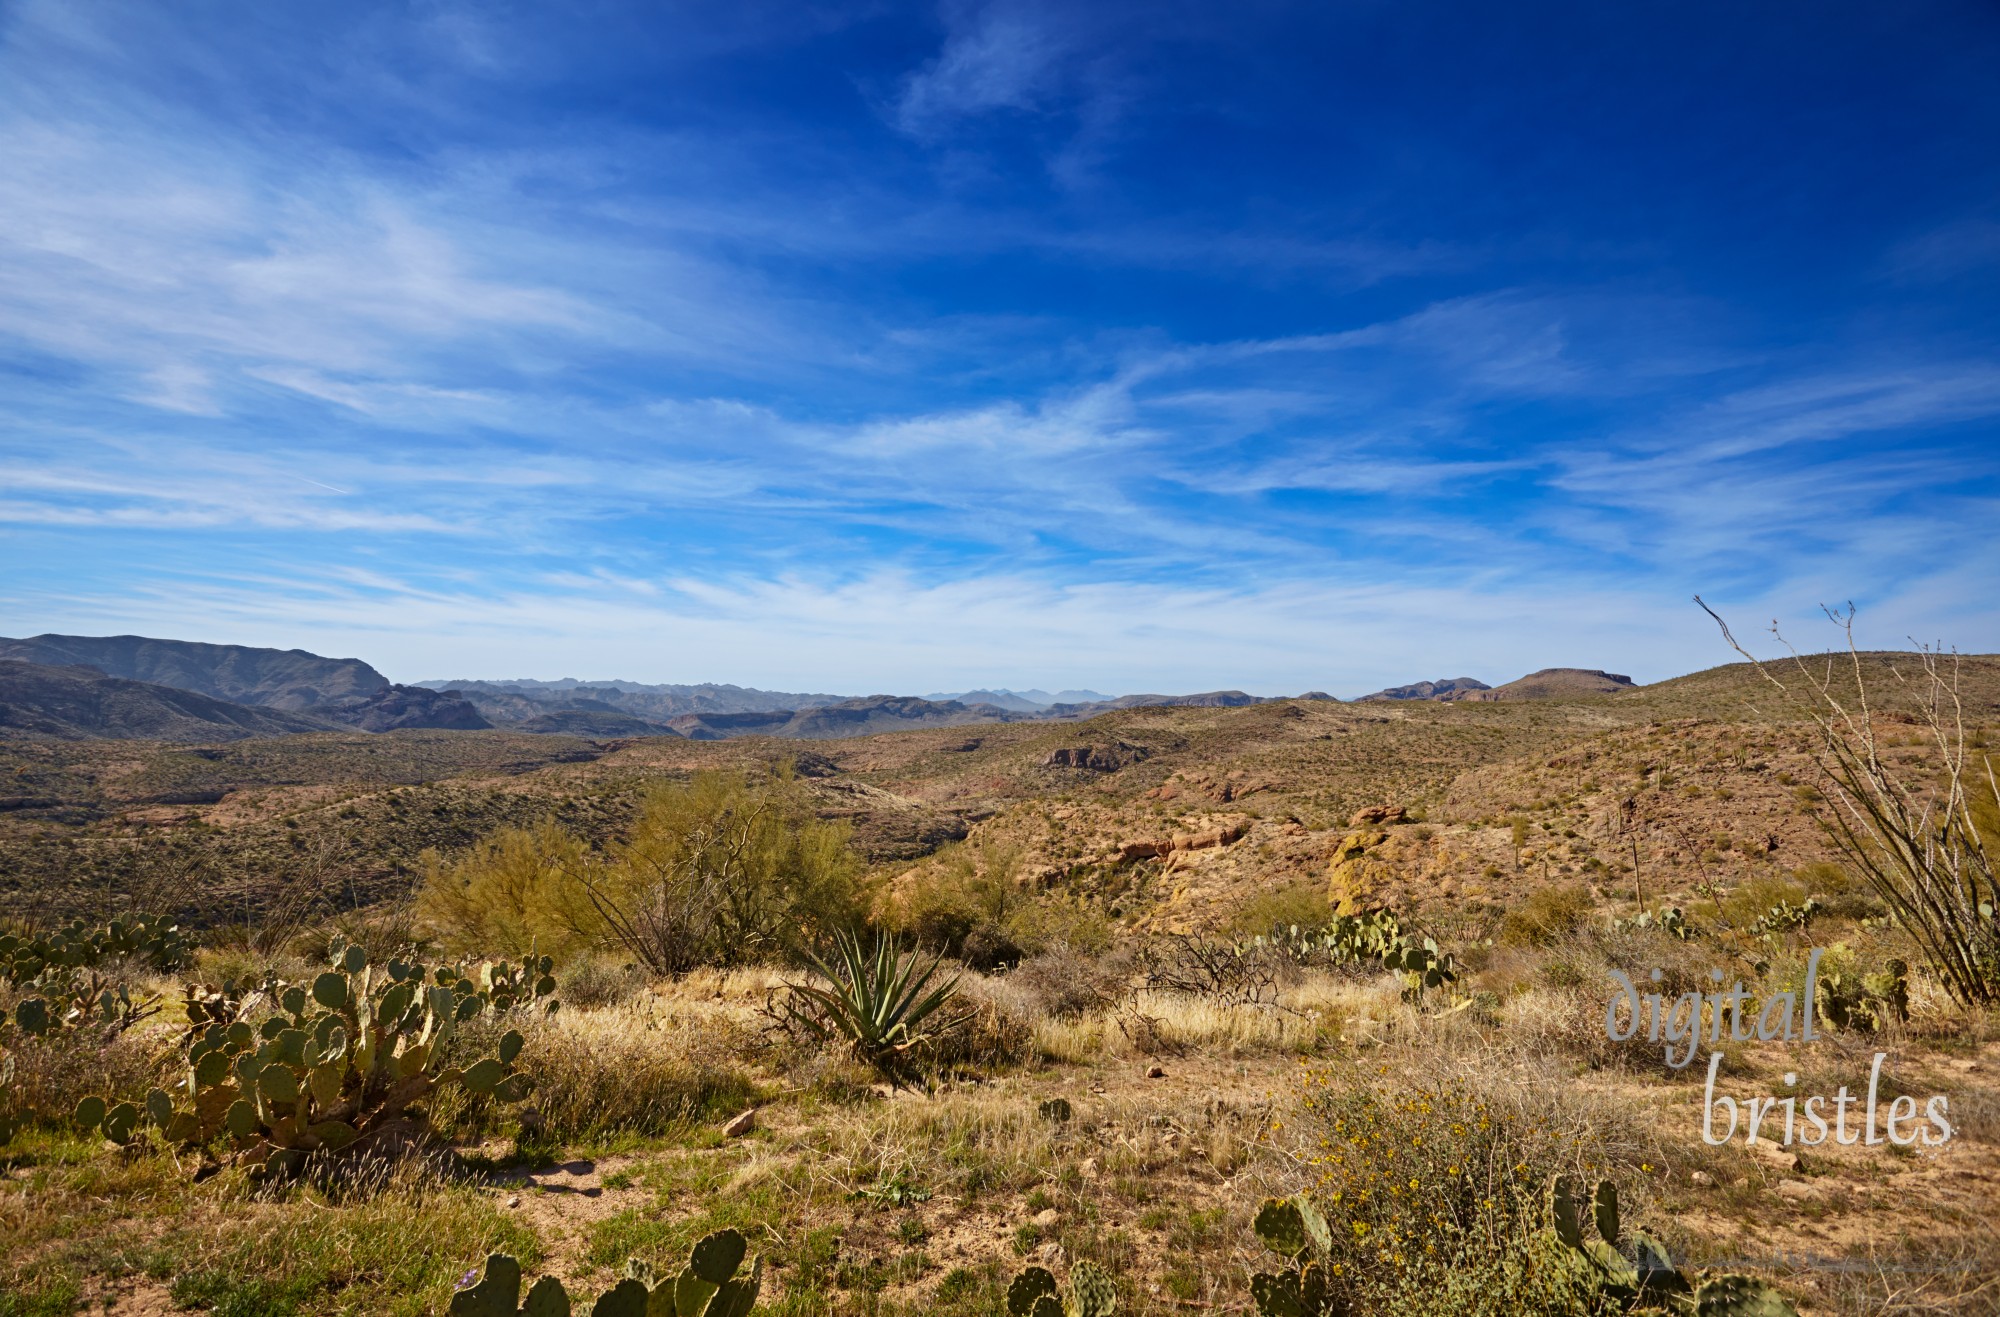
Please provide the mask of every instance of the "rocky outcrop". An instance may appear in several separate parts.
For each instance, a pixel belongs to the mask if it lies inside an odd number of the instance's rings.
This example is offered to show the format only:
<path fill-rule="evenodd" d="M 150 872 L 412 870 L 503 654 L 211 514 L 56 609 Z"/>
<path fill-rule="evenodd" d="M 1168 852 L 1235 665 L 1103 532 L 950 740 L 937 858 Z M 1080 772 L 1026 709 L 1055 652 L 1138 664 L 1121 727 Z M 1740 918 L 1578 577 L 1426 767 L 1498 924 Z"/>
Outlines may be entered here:
<path fill-rule="evenodd" d="M 1110 773 L 1146 759 L 1150 753 L 1145 747 L 1119 741 L 1114 743 L 1061 748 L 1052 751 L 1042 760 L 1041 767 L 1076 769 L 1099 773 Z"/>
<path fill-rule="evenodd" d="M 1241 820 L 1201 830 L 1176 833 L 1164 840 L 1143 839 L 1123 842 L 1116 852 L 1114 863 L 1123 864 L 1142 859 L 1171 857 L 1189 852 L 1233 845 L 1247 834 L 1248 824 Z"/>
<path fill-rule="evenodd" d="M 1388 883 L 1393 876 L 1393 867 L 1370 853 L 1389 840 L 1389 833 L 1380 830 L 1358 829 L 1343 836 L 1335 847 L 1329 863 L 1329 897 L 1337 914 L 1356 915 L 1383 908 L 1386 904 Z"/>
<path fill-rule="evenodd" d="M 1374 825 L 1397 824 L 1407 821 L 1408 815 L 1405 807 L 1383 804 L 1363 808 L 1352 815 L 1349 822 L 1350 828 L 1362 828 Z"/>
<path fill-rule="evenodd" d="M 366 695 L 352 696 L 315 707 L 314 713 L 354 728 L 372 732 L 421 729 L 484 730 L 493 726 L 458 691 L 439 691 L 424 687 L 393 685 Z"/>

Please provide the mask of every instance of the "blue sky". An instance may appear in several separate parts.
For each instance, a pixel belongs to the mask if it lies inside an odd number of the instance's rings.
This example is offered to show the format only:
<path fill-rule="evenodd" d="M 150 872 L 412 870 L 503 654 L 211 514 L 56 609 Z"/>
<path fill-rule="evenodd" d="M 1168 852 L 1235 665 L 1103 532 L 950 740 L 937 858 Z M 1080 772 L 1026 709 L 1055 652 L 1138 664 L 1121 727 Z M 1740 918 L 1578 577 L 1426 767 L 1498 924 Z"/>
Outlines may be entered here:
<path fill-rule="evenodd" d="M 1011 687 L 1357 693 L 1389 682 L 1580 664 L 1657 680 L 1729 657 L 1688 596 L 1701 591 L 1750 633 L 1774 616 L 1810 642 L 1817 603 L 1855 599 L 1864 641 L 2000 649 L 2000 11 L 1989 4 L 699 4 L 0 4 L 0 630 L 169 635 L 362 655 L 396 678 L 571 675 L 862 692 Z"/>

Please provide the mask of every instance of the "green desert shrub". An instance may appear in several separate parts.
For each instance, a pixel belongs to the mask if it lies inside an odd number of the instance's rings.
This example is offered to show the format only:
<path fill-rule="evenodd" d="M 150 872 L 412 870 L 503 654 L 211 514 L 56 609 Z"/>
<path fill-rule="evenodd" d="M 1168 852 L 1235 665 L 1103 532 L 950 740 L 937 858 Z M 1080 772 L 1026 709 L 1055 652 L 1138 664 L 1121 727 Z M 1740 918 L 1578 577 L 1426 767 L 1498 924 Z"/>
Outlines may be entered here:
<path fill-rule="evenodd" d="M 1499 940 L 1504 945 L 1519 947 L 1547 946 L 1580 929 L 1593 911 L 1593 903 L 1588 891 L 1578 887 L 1550 887 L 1535 890 L 1503 917 Z"/>
<path fill-rule="evenodd" d="M 1333 907 L 1324 883 L 1300 882 L 1258 892 L 1240 907 L 1228 925 L 1228 931 L 1242 937 L 1254 937 L 1296 927 L 1303 933 L 1316 933 L 1324 930 L 1332 923 Z"/>
<path fill-rule="evenodd" d="M 818 820 L 802 787 L 787 771 L 756 777 L 715 771 L 649 790 L 626 836 L 598 852 L 553 823 L 498 833 L 456 863 L 432 862 L 417 900 L 418 912 L 448 944 L 504 950 L 526 947 L 563 955 L 608 946 L 654 973 L 676 978 L 700 966 L 738 964 L 773 958 L 800 943 L 815 943 L 865 922 L 869 897 L 844 823 Z"/>
<path fill-rule="evenodd" d="M 497 954 L 564 953 L 586 947 L 598 933 L 598 922 L 579 879 L 596 860 L 587 844 L 548 819 L 535 827 L 505 828 L 485 838 L 460 857 L 447 863 L 435 851 L 424 854 L 425 872 L 416 902 L 416 914 L 453 951 L 488 949 Z"/>

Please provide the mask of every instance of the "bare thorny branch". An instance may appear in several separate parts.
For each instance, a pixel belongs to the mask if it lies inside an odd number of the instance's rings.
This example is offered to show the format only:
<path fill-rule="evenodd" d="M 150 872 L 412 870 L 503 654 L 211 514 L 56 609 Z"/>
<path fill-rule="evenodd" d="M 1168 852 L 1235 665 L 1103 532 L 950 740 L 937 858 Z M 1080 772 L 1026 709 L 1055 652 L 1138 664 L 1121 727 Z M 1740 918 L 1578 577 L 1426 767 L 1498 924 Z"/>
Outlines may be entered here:
<path fill-rule="evenodd" d="M 1913 643 L 1923 676 L 1915 679 L 1923 727 L 1934 750 L 1936 776 L 1929 781 L 1888 764 L 1882 756 L 1861 655 L 1853 636 L 1854 607 L 1822 609 L 1842 631 L 1855 687 L 1851 698 L 1837 688 L 1833 654 L 1821 672 L 1785 640 L 1774 621 L 1770 633 L 1789 651 L 1796 684 L 1789 684 L 1737 641 L 1723 619 L 1698 596 L 1694 600 L 1717 623 L 1726 642 L 1816 727 L 1819 745 L 1816 761 L 1836 806 L 1824 823 L 1897 920 L 1915 939 L 1951 997 L 1962 1004 L 2000 1001 L 2000 885 L 1992 850 L 1976 819 L 1960 688 L 1959 656 L 1934 647 Z M 1991 757 L 1982 756 L 1986 786 L 2000 797 Z M 1889 675 L 1906 688 L 1914 683 L 1892 662 Z"/>

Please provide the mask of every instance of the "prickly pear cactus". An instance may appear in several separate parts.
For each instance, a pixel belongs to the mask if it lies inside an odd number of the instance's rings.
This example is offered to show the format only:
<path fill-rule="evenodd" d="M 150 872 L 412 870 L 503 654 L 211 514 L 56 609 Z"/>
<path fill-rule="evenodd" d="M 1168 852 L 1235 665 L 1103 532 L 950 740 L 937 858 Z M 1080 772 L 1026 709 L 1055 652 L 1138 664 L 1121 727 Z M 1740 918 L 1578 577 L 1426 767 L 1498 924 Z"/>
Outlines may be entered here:
<path fill-rule="evenodd" d="M 1703 1283 L 1692 1294 L 1692 1311 L 1699 1317 L 1798 1317 L 1797 1310 L 1774 1288 L 1763 1282 L 1739 1275 L 1726 1275 Z"/>
<path fill-rule="evenodd" d="M 743 1236 L 732 1229 L 709 1235 L 696 1244 L 686 1265 L 678 1274 L 662 1279 L 636 1259 L 628 1264 L 626 1277 L 586 1306 L 592 1317 L 751 1317 L 761 1285 L 762 1258 L 752 1258 L 749 1274 L 739 1275 L 748 1246 Z M 490 1256 L 480 1281 L 454 1294 L 448 1310 L 452 1317 L 569 1317 L 574 1305 L 560 1279 L 544 1276 L 521 1301 L 521 1272 L 517 1260 L 503 1253 Z"/>
<path fill-rule="evenodd" d="M 109 960 L 128 958 L 141 960 L 154 970 L 169 971 L 182 967 L 189 958 L 190 946 L 176 925 L 161 915 L 140 914 L 123 916 L 94 929 L 79 918 L 45 935 L 0 934 L 0 978 L 17 985 L 35 980 L 51 970 L 93 968 Z"/>
<path fill-rule="evenodd" d="M 1065 1306 L 1068 1317 L 1111 1317 L 1117 1306 L 1117 1297 L 1114 1283 L 1104 1271 L 1089 1261 L 1079 1261 L 1072 1267 L 1068 1300 Z"/>
<path fill-rule="evenodd" d="M 1079 1261 L 1072 1269 L 1068 1291 L 1062 1289 L 1051 1272 L 1040 1266 L 1028 1266 L 1010 1284 L 1007 1294 L 1008 1317 L 1110 1317 L 1117 1309 L 1116 1287 L 1108 1274 L 1090 1261 Z"/>
<path fill-rule="evenodd" d="M 1007 1309 L 1010 1317 L 1063 1317 L 1059 1287 L 1052 1273 L 1040 1266 L 1029 1266 L 1014 1278 L 1007 1291 Z"/>
<path fill-rule="evenodd" d="M 1315 1317 L 1331 1311 L 1332 1299 L 1327 1290 L 1325 1260 L 1333 1249 L 1330 1229 L 1322 1214 L 1303 1193 L 1290 1199 L 1267 1199 L 1253 1220 L 1253 1229 L 1265 1246 L 1290 1264 L 1282 1271 L 1257 1273 L 1251 1280 L 1252 1298 L 1261 1317 Z"/>
<path fill-rule="evenodd" d="M 140 1109 L 89 1099 L 77 1109 L 77 1122 L 118 1143 L 129 1142 L 142 1125 L 157 1128 L 170 1142 L 193 1144 L 228 1136 L 244 1158 L 272 1173 L 294 1171 L 310 1153 L 339 1151 L 364 1139 L 440 1088 L 452 1085 L 508 1103 L 526 1097 L 532 1082 L 513 1065 L 525 1040 L 511 1029 L 499 1040 L 497 1052 L 461 1067 L 444 1065 L 445 1046 L 459 1026 L 504 1000 L 509 1008 L 523 1000 L 509 985 L 497 993 L 456 970 L 393 960 L 378 972 L 360 947 L 336 945 L 329 968 L 304 985 L 273 980 L 235 996 L 233 1018 L 229 994 L 199 998 L 201 1015 L 186 1039 L 186 1069 L 171 1091 L 155 1089 Z"/>
<path fill-rule="evenodd" d="M 1673 1264 L 1664 1245 L 1644 1231 L 1632 1231 L 1628 1253 L 1618 1245 L 1622 1231 L 1616 1187 L 1608 1180 L 1600 1181 L 1586 1201 L 1568 1177 L 1555 1177 L 1549 1191 L 1550 1228 L 1556 1240 L 1585 1260 L 1601 1297 L 1619 1311 L 1668 1311 L 1704 1317 L 1798 1317 L 1796 1310 L 1774 1287 L 1741 1275 L 1727 1275 L 1708 1280 L 1697 1287 Z"/>

